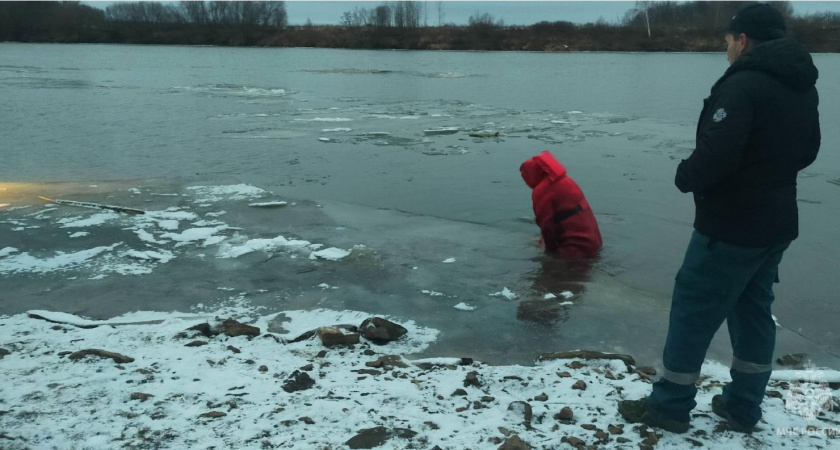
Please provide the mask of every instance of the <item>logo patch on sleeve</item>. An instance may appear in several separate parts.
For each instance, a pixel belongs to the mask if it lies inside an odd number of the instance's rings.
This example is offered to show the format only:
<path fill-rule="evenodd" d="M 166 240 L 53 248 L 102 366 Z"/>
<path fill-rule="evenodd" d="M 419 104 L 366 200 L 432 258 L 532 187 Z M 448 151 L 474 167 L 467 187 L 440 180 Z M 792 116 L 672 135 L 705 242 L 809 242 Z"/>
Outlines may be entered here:
<path fill-rule="evenodd" d="M 724 120 L 727 116 L 727 112 L 724 108 L 720 108 L 714 113 L 713 118 L 714 122 L 720 122 Z"/>

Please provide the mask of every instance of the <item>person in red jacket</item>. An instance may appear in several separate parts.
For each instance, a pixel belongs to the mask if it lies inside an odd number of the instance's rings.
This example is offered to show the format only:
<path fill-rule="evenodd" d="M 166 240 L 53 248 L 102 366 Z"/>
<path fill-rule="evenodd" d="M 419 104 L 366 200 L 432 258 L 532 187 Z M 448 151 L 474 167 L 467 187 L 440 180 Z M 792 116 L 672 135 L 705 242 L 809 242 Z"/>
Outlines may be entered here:
<path fill-rule="evenodd" d="M 544 151 L 539 155 L 529 159 L 520 166 L 520 173 L 526 184 L 533 189 L 532 196 L 536 222 L 540 228 L 546 253 L 564 258 L 575 259 L 594 257 L 602 246 L 602 240 L 596 220 L 590 206 L 578 185 L 567 175 L 565 167 L 556 160 L 550 152 Z"/>

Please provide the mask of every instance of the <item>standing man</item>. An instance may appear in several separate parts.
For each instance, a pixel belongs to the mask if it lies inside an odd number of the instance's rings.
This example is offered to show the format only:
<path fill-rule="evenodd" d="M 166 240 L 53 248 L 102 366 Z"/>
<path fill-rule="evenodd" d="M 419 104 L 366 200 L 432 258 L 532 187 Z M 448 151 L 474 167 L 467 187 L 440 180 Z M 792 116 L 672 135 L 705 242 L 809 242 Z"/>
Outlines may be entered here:
<path fill-rule="evenodd" d="M 715 333 L 726 319 L 733 350 L 731 381 L 712 402 L 712 411 L 725 418 L 732 429 L 749 433 L 763 415 L 760 407 L 771 372 L 775 340 L 775 325 L 771 313 L 773 283 L 778 281 L 778 266 L 789 243 L 798 236 L 797 173 L 815 160 L 820 144 L 816 82 L 818 73 L 807 50 L 785 35 L 786 26 L 780 13 L 767 4 L 752 4 L 740 10 L 732 20 L 725 36 L 730 67 L 714 85 L 703 107 L 697 128 L 696 146 L 691 156 L 679 164 L 675 184 L 683 193 L 693 192 L 696 209 L 694 231 L 675 282 L 666 344 L 663 353 L 664 372 L 647 399 L 619 401 L 618 412 L 627 420 L 681 433 L 689 430 L 690 412 L 695 406 L 696 384 L 706 352 Z"/>

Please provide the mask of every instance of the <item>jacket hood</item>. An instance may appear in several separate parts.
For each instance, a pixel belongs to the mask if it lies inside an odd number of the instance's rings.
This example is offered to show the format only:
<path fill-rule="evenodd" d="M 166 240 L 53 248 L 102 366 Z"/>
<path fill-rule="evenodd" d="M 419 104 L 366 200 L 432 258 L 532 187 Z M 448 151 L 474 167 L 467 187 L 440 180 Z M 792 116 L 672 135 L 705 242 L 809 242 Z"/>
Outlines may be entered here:
<path fill-rule="evenodd" d="M 792 88 L 799 91 L 807 91 L 815 86 L 818 76 L 818 70 L 814 65 L 810 54 L 801 44 L 790 38 L 783 38 L 764 42 L 743 53 L 729 68 L 715 85 L 713 89 L 723 82 L 726 78 L 734 73 L 745 70 L 750 70 L 764 72 Z"/>
<path fill-rule="evenodd" d="M 547 179 L 551 182 L 553 182 L 566 176 L 566 169 L 560 162 L 556 160 L 550 152 L 544 151 L 539 155 L 525 161 L 520 167 L 520 172 L 524 181 L 530 188 L 534 189 L 542 182 Z"/>

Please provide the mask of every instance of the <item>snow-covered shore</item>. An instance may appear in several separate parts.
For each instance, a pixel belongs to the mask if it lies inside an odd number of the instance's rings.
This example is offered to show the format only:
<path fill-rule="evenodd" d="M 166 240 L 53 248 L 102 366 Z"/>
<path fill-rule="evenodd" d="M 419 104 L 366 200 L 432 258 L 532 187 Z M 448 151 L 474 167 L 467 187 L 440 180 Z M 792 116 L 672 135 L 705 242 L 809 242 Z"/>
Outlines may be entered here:
<path fill-rule="evenodd" d="M 764 447 L 812 448 L 836 446 L 837 412 L 824 412 L 813 421 L 784 407 L 791 383 L 771 381 L 760 430 L 750 436 L 726 430 L 721 420 L 710 411 L 709 401 L 729 378 L 727 368 L 716 363 L 706 363 L 691 431 L 682 436 L 624 422 L 614 409 L 618 400 L 640 398 L 649 391 L 650 376 L 621 360 L 561 359 L 539 361 L 533 366 L 489 366 L 477 361 L 453 358 L 411 360 L 411 355 L 424 349 L 437 338 L 437 331 L 412 322 L 402 323 L 409 333 L 393 342 L 378 346 L 362 338 L 360 343 L 350 347 L 325 347 L 316 336 L 291 343 L 294 337 L 322 326 L 361 323 L 369 314 L 349 311 L 289 311 L 261 316 L 259 310 L 240 302 L 219 309 L 188 313 L 136 312 L 103 322 L 41 311 L 0 318 L 0 368 L 4 381 L 0 386 L 0 447 L 5 449 L 208 448 L 253 449 L 280 448 L 309 449 L 384 448 L 452 449 L 529 448 L 669 448 L 706 447 L 737 449 Z M 259 327 L 259 336 L 207 335 L 191 327 L 205 323 L 216 327 L 225 318 Z M 95 348 L 116 354 L 113 359 L 75 353 Z"/>

